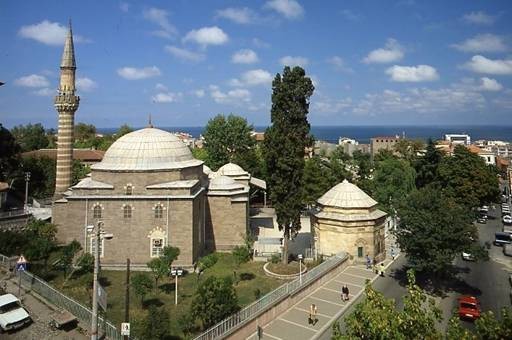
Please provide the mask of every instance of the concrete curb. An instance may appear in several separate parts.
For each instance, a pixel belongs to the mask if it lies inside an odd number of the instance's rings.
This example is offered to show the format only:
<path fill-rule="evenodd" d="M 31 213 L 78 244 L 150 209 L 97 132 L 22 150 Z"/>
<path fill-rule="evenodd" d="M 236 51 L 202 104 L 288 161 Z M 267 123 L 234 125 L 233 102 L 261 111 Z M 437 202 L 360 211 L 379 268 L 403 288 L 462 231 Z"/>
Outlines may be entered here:
<path fill-rule="evenodd" d="M 356 294 L 339 312 L 334 315 L 330 322 L 328 322 L 321 328 L 319 330 L 314 336 L 309 339 L 316 340 L 320 338 L 328 329 L 332 327 L 335 322 L 346 312 L 346 310 L 354 304 L 356 300 L 358 300 L 363 293 L 364 295 L 364 288 Z M 401 253 L 400 253 L 384 267 L 386 269 L 397 259 L 400 257 Z M 376 274 L 370 281 L 371 283 L 375 282 L 381 275 Z"/>
<path fill-rule="evenodd" d="M 270 263 L 271 262 L 268 262 L 263 265 L 263 269 L 265 273 L 267 276 L 279 279 L 285 280 L 289 280 L 294 279 L 299 277 L 300 275 L 299 273 L 295 274 L 291 274 L 287 275 L 283 274 L 278 274 L 271 271 L 267 268 Z M 303 269 L 301 274 L 305 274 L 306 273 L 308 269 L 306 265 L 304 263 L 303 265 Z"/>

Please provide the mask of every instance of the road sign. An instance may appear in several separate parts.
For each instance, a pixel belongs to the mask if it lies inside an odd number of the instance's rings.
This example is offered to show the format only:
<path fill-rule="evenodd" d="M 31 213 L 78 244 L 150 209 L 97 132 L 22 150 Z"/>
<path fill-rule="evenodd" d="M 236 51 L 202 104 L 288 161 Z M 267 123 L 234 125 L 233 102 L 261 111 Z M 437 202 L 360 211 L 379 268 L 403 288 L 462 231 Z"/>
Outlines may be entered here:
<path fill-rule="evenodd" d="M 16 264 L 16 270 L 19 271 L 26 271 L 27 265 L 27 260 L 25 259 L 23 255 L 21 255 L 17 261 Z"/>
<path fill-rule="evenodd" d="M 103 287 L 102 286 L 98 284 L 98 303 L 102 308 L 105 312 L 107 309 L 107 294 Z"/>
<path fill-rule="evenodd" d="M 129 336 L 130 334 L 130 323 L 121 323 L 121 335 L 124 336 Z"/>

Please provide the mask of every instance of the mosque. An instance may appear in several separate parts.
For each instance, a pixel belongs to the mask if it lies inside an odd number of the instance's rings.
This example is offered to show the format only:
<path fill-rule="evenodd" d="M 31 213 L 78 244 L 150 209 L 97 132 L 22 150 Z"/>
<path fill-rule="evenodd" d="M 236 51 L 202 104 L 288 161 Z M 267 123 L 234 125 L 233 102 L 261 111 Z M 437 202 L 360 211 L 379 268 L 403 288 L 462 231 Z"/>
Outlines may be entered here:
<path fill-rule="evenodd" d="M 52 213 L 53 223 L 58 225 L 58 241 L 66 243 L 76 240 L 80 242 L 84 250 L 93 253 L 96 246 L 94 235 L 87 230 L 87 226 L 96 225 L 101 219 L 105 233 L 113 234 L 112 240 L 102 240 L 99 249 L 103 266 L 112 268 L 123 266 L 129 257 L 134 267 L 145 267 L 148 261 L 161 255 L 165 246 L 174 246 L 181 250 L 176 265 L 191 266 L 201 256 L 210 251 L 228 251 L 244 243 L 248 227 L 249 215 L 249 185 L 255 181 L 261 186 L 263 181 L 254 178 L 235 163 L 226 164 L 214 173 L 193 156 L 188 147 L 175 135 L 152 126 L 126 134 L 113 143 L 106 152 L 102 161 L 91 166 L 91 174 L 76 185 L 71 186 L 71 174 L 74 114 L 79 104 L 79 97 L 75 95 L 75 60 L 71 26 L 66 40 L 61 65 L 61 81 L 55 104 L 59 117 L 56 193 Z"/>
<path fill-rule="evenodd" d="M 175 135 L 153 127 L 150 122 L 146 128 L 126 134 L 112 144 L 101 161 L 91 166 L 91 174 L 73 186 L 71 182 L 74 123 L 74 115 L 81 99 L 75 95 L 75 75 L 76 67 L 71 25 L 66 39 L 61 64 L 61 74 L 58 94 L 55 98 L 55 107 L 59 115 L 56 184 L 51 221 L 58 226 L 57 240 L 65 244 L 77 239 L 85 251 L 94 253 L 97 245 L 103 267 L 114 269 L 123 267 L 129 257 L 134 268 L 144 269 L 149 261 L 162 255 L 165 246 L 179 247 L 181 253 L 175 264 L 189 268 L 202 256 L 213 251 L 229 251 L 243 243 L 249 230 L 249 189 L 251 184 L 266 190 L 265 181 L 253 177 L 236 164 L 229 163 L 214 172 L 193 156 L 189 148 Z M 330 256 L 345 250 L 357 261 L 363 261 L 366 255 L 379 259 L 385 256 L 385 213 L 377 209 L 377 203 L 354 184 L 345 181 L 334 187 L 318 200 L 316 210 L 311 212 L 311 233 L 316 254 Z M 103 222 L 103 231 L 113 236 L 111 240 L 103 239 L 98 246 L 89 227 L 98 225 L 99 221 Z"/>

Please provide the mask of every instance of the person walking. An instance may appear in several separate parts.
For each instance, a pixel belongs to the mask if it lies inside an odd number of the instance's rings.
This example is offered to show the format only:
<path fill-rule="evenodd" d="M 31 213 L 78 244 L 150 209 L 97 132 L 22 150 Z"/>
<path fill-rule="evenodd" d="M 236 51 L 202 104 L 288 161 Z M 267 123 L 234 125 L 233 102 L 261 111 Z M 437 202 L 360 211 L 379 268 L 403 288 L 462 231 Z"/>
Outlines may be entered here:
<path fill-rule="evenodd" d="M 318 310 L 316 305 L 315 304 L 311 304 L 309 314 L 309 318 L 308 323 L 314 325 L 318 322 L 317 313 Z"/>
<path fill-rule="evenodd" d="M 368 254 L 366 256 L 366 269 L 370 269 L 371 265 L 371 260 Z"/>
<path fill-rule="evenodd" d="M 384 272 L 385 268 L 384 266 L 384 262 L 381 262 L 380 265 L 380 276 L 383 277 L 384 277 Z"/>
<path fill-rule="evenodd" d="M 391 255 L 393 261 L 395 258 L 395 250 L 393 246 L 391 248 Z"/>
<path fill-rule="evenodd" d="M 348 301 L 349 299 L 349 289 L 345 283 L 342 288 L 342 297 L 343 301 Z"/>

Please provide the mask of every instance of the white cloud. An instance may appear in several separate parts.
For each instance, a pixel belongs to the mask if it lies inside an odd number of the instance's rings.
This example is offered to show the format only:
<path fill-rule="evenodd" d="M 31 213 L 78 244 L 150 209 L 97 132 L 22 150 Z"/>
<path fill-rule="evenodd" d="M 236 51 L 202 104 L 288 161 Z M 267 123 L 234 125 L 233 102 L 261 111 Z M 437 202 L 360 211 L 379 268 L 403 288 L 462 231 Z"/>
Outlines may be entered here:
<path fill-rule="evenodd" d="M 348 72 L 350 73 L 354 71 L 346 65 L 345 61 L 341 57 L 337 56 L 334 56 L 327 59 L 327 63 L 333 65 L 336 70 L 344 72 Z"/>
<path fill-rule="evenodd" d="M 212 85 L 210 87 L 210 95 L 213 100 L 217 103 L 224 104 L 233 104 L 237 105 L 243 102 L 250 102 L 251 98 L 251 93 L 246 89 L 237 89 L 231 90 L 227 92 L 222 92 L 218 86 Z"/>
<path fill-rule="evenodd" d="M 159 26 L 160 26 L 160 30 L 154 31 L 152 33 L 153 35 L 165 38 L 172 38 L 178 34 L 176 27 L 170 23 L 168 17 L 169 13 L 165 10 L 157 8 L 152 7 L 143 11 L 143 17 L 147 20 Z"/>
<path fill-rule="evenodd" d="M 230 7 L 216 11 L 216 17 L 223 18 L 227 19 L 239 24 L 248 24 L 252 23 L 256 19 L 256 15 L 252 9 L 246 7 L 240 8 L 236 8 Z"/>
<path fill-rule="evenodd" d="M 192 30 L 187 33 L 183 40 L 184 41 L 191 41 L 203 46 L 210 45 L 221 45 L 227 43 L 229 39 L 228 35 L 221 29 L 215 25 L 211 27 L 204 27 L 197 30 Z"/>
<path fill-rule="evenodd" d="M 193 90 L 193 94 L 197 97 L 200 98 L 204 97 L 205 93 L 205 90 L 201 89 L 199 89 L 194 91 Z"/>
<path fill-rule="evenodd" d="M 487 14 L 486 13 L 482 11 L 477 11 L 479 12 L 472 12 L 464 15 L 462 19 L 466 22 L 472 24 L 487 25 L 491 25 L 496 21 L 497 17 Z"/>
<path fill-rule="evenodd" d="M 182 98 L 182 93 L 180 92 L 176 93 L 172 92 L 161 92 L 151 97 L 151 101 L 158 103 L 170 103 L 178 101 Z"/>
<path fill-rule="evenodd" d="M 264 85 L 268 85 L 272 80 L 272 76 L 269 72 L 262 69 L 254 69 L 243 73 L 240 79 L 231 79 L 229 83 L 232 86 L 238 87 L 249 86 Z"/>
<path fill-rule="evenodd" d="M 46 88 L 42 88 L 36 91 L 33 91 L 32 93 L 38 96 L 52 96 L 56 94 L 56 90 L 54 89 Z"/>
<path fill-rule="evenodd" d="M 302 6 L 298 2 L 294 0 L 271 0 L 266 2 L 264 6 L 265 8 L 273 10 L 279 13 L 288 19 L 294 19 L 301 18 L 304 14 L 304 10 Z"/>
<path fill-rule="evenodd" d="M 255 63 L 259 61 L 257 54 L 253 50 L 249 49 L 243 49 L 238 51 L 233 54 L 231 60 L 233 63 L 246 64 L 250 64 Z"/>
<path fill-rule="evenodd" d="M 485 91 L 500 91 L 504 88 L 503 87 L 499 82 L 494 79 L 485 77 L 483 77 L 479 80 L 481 80 L 481 84 L 479 88 L 480 90 Z"/>
<path fill-rule="evenodd" d="M 463 42 L 459 44 L 455 44 L 451 45 L 453 47 L 461 51 L 468 52 L 502 52 L 507 50 L 507 47 L 502 37 L 491 34 L 479 34 L 472 38 L 468 39 Z"/>
<path fill-rule="evenodd" d="M 47 45 L 63 45 L 69 28 L 56 22 L 52 22 L 45 20 L 40 23 L 26 26 L 22 26 L 18 32 L 21 37 L 26 38 L 32 39 Z M 89 40 L 79 35 L 74 34 L 73 36 L 74 42 L 88 42 Z"/>
<path fill-rule="evenodd" d="M 136 80 L 149 78 L 154 77 L 161 75 L 160 70 L 155 66 L 148 67 L 139 68 L 131 67 L 124 67 L 117 70 L 118 75 L 126 79 L 131 80 Z"/>
<path fill-rule="evenodd" d="M 201 53 L 194 52 L 183 48 L 179 48 L 179 47 L 167 45 L 164 49 L 169 53 L 179 59 L 186 61 L 194 62 L 198 62 L 203 60 L 205 59 L 205 55 Z"/>
<path fill-rule="evenodd" d="M 381 48 L 371 51 L 363 60 L 364 63 L 388 63 L 395 62 L 402 59 L 404 55 L 404 49 L 395 39 L 389 38 L 386 43 L 384 48 Z"/>
<path fill-rule="evenodd" d="M 291 67 L 295 66 L 299 66 L 304 67 L 308 65 L 309 61 L 307 58 L 300 56 L 285 56 L 280 59 L 280 61 L 281 65 L 286 66 L 291 66 Z"/>
<path fill-rule="evenodd" d="M 119 7 L 122 12 L 128 12 L 130 7 L 130 4 L 126 2 L 120 2 Z"/>
<path fill-rule="evenodd" d="M 159 91 L 168 91 L 168 89 L 164 84 L 158 83 L 155 85 L 155 89 Z"/>
<path fill-rule="evenodd" d="M 89 92 L 93 90 L 97 87 L 97 83 L 91 79 L 87 77 L 80 77 L 76 79 L 76 86 L 79 91 Z"/>
<path fill-rule="evenodd" d="M 392 81 L 399 82 L 418 82 L 433 81 L 439 79 L 439 76 L 435 68 L 428 65 L 408 66 L 402 66 L 394 65 L 386 70 L 386 74 L 390 75 Z"/>
<path fill-rule="evenodd" d="M 358 13 L 356 13 L 348 9 L 344 9 L 339 13 L 346 19 L 354 22 L 359 21 L 362 17 L 362 15 Z"/>
<path fill-rule="evenodd" d="M 21 77 L 15 80 L 15 84 L 19 86 L 35 88 L 40 87 L 48 87 L 50 84 L 47 78 L 43 76 L 35 74 L 32 74 L 27 76 Z"/>
<path fill-rule="evenodd" d="M 463 67 L 472 71 L 476 73 L 490 74 L 501 75 L 512 75 L 512 59 L 504 59 L 506 60 L 496 59 L 494 60 L 486 58 L 480 55 L 477 55 L 472 57 L 470 61 L 466 63 Z"/>

